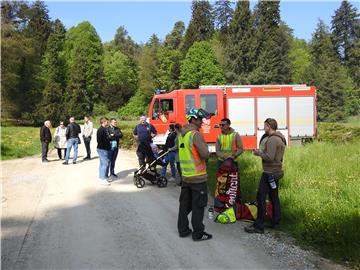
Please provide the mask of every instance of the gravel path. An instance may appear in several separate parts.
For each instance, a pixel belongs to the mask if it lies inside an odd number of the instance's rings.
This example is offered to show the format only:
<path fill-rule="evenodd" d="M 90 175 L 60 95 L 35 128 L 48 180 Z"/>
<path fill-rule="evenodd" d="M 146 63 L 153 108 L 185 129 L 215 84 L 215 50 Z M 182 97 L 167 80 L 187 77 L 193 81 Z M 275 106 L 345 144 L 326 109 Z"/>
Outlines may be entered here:
<path fill-rule="evenodd" d="M 202 242 L 194 242 L 189 238 L 179 238 L 176 229 L 178 202 L 180 188 L 170 182 L 167 188 L 160 189 L 147 182 L 143 189 L 137 189 L 132 182 L 132 174 L 137 166 L 137 159 L 133 152 L 121 150 L 119 154 L 116 169 L 119 179 L 113 182 L 111 186 L 100 186 L 97 181 L 99 161 L 94 152 L 94 159 L 74 165 L 64 166 L 57 160 L 55 150 L 50 155 L 51 163 L 41 164 L 40 156 L 1 162 L 3 194 L 2 199 L 2 269 L 194 269 L 343 269 L 341 267 L 321 258 L 312 252 L 303 250 L 296 246 L 292 240 L 284 234 L 275 232 L 267 232 L 263 235 L 249 235 L 242 230 L 248 224 L 243 222 L 227 225 L 218 224 L 205 219 L 206 230 L 214 235 L 213 240 Z M 84 144 L 80 148 L 80 161 L 84 154 Z M 93 153 L 96 146 L 93 139 Z"/>

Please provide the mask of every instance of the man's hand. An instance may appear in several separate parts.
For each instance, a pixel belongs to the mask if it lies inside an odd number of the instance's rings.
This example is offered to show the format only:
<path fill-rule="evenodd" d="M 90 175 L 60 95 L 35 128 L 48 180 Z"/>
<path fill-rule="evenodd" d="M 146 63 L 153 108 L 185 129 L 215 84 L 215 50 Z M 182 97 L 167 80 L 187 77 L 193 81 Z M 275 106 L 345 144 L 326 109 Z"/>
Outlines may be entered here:
<path fill-rule="evenodd" d="M 253 154 L 256 156 L 260 156 L 261 150 L 257 149 L 255 149 L 254 151 L 253 149 Z"/>

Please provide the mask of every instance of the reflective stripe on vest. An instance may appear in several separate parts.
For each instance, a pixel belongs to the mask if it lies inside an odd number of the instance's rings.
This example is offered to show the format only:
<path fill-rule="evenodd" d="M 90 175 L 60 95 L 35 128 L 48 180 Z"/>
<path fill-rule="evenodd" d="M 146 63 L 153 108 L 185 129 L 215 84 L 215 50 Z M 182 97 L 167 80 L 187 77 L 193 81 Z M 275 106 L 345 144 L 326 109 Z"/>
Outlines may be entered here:
<path fill-rule="evenodd" d="M 233 132 L 229 134 L 221 134 L 219 135 L 220 149 L 223 152 L 224 156 L 231 156 L 235 153 L 237 148 L 236 143 L 236 134 L 237 133 Z M 222 160 L 225 158 L 219 158 Z"/>
<path fill-rule="evenodd" d="M 191 130 L 193 131 L 187 132 L 184 137 L 182 135 L 178 137 L 179 157 L 182 173 L 184 177 L 190 177 L 202 175 L 206 174 L 206 163 L 200 159 L 200 156 L 196 148 L 193 143 L 194 136 L 198 131 Z"/>

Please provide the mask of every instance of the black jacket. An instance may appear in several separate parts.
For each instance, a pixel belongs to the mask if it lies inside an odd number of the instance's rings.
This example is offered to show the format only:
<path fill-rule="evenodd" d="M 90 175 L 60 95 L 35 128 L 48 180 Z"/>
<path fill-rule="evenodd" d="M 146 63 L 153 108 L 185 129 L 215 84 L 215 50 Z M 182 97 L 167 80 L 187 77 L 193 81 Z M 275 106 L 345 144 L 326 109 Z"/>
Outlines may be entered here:
<path fill-rule="evenodd" d="M 165 145 L 165 150 L 169 150 L 167 149 L 174 147 L 175 143 L 175 140 L 177 136 L 177 133 L 175 132 L 170 132 L 167 137 Z"/>
<path fill-rule="evenodd" d="M 123 136 L 122 132 L 121 132 L 120 128 L 116 127 L 109 126 L 108 130 L 111 142 L 112 141 L 114 141 L 114 139 L 117 143 L 117 145 L 119 145 L 119 141 Z"/>
<path fill-rule="evenodd" d="M 105 128 L 101 126 L 100 127 L 97 131 L 97 143 L 98 143 L 97 147 L 98 149 L 109 150 L 111 149 L 111 147 L 109 135 L 108 128 Z"/>
<path fill-rule="evenodd" d="M 74 123 L 70 123 L 67 127 L 66 132 L 66 137 L 67 139 L 74 138 L 78 138 L 79 134 L 81 133 L 81 129 L 79 125 L 77 123 L 73 122 Z"/>
<path fill-rule="evenodd" d="M 49 128 L 44 125 L 44 126 L 41 127 L 40 132 L 40 141 L 49 143 L 53 140 L 52 139 L 51 133 Z"/>

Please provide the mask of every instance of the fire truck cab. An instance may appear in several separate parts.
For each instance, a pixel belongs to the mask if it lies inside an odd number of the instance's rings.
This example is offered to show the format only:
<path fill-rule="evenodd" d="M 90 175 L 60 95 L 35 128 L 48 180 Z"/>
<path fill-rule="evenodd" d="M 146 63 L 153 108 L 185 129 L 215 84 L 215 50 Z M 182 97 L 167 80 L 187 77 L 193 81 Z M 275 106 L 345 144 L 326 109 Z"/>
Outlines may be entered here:
<path fill-rule="evenodd" d="M 203 119 L 203 124 L 200 130 L 203 134 L 211 152 L 215 152 L 215 143 L 220 131 L 219 122 L 224 118 L 230 118 L 232 127 L 240 134 L 245 149 L 249 150 L 258 148 L 259 142 L 264 133 L 263 124 L 265 119 L 270 117 L 276 119 L 278 123 L 278 129 L 285 136 L 288 145 L 299 143 L 306 139 L 313 139 L 316 134 L 316 90 L 314 86 L 300 85 L 223 85 L 219 86 L 202 86 L 198 89 L 180 89 L 167 93 L 155 93 L 149 108 L 148 119 L 150 123 L 154 125 L 157 130 L 158 134 L 154 139 L 154 143 L 161 146 L 165 144 L 169 125 L 177 123 L 183 125 L 187 123 L 185 116 L 186 112 L 192 108 L 201 108 L 214 115 L 209 119 Z"/>

